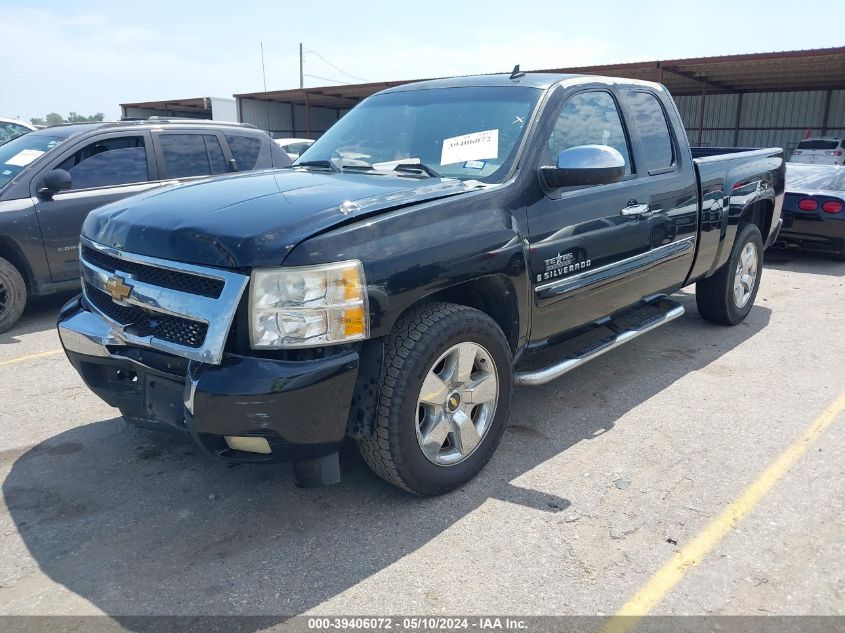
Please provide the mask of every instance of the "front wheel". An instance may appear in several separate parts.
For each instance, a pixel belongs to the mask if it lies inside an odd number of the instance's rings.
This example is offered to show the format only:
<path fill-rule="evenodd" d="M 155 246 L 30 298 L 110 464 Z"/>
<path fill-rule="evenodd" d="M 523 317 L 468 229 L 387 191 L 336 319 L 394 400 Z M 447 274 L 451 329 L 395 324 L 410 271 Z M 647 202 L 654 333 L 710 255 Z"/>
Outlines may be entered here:
<path fill-rule="evenodd" d="M 0 258 L 0 333 L 4 332 L 13 326 L 19 319 L 27 302 L 27 288 L 23 277 L 16 267 L 4 258 Z"/>
<path fill-rule="evenodd" d="M 763 246 L 761 234 L 758 227 L 753 224 L 743 224 L 738 227 L 737 235 L 727 263 L 712 276 L 696 283 L 696 301 L 699 312 L 704 319 L 718 324 L 735 325 L 743 321 L 753 306 L 759 287 L 762 272 Z"/>
<path fill-rule="evenodd" d="M 456 489 L 474 477 L 486 465 L 500 441 L 508 418 L 512 391 L 512 357 L 507 340 L 498 325 L 487 315 L 475 309 L 448 303 L 430 303 L 414 309 L 401 317 L 387 341 L 374 434 L 357 442 L 362 456 L 375 473 L 396 486 L 420 495 L 437 495 Z"/>

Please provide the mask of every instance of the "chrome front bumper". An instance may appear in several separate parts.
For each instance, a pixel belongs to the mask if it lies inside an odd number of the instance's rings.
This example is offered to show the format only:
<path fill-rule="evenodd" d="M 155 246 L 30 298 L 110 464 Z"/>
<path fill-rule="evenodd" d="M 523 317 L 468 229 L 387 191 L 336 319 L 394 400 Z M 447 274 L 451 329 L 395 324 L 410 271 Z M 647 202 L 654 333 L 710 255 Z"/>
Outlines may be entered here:
<path fill-rule="evenodd" d="M 108 347 L 123 346 L 127 343 L 118 336 L 117 330 L 102 317 L 90 311 L 82 310 L 70 314 L 66 317 L 61 314 L 57 327 L 62 344 L 66 351 L 73 352 L 89 356 L 104 357 L 112 356 Z M 79 299 L 75 299 L 70 303 L 75 304 Z"/>
<path fill-rule="evenodd" d="M 61 309 L 57 328 L 68 358 L 88 388 L 139 426 L 187 431 L 206 452 L 230 461 L 278 461 L 315 458 L 335 451 L 346 434 L 348 417 L 357 377 L 359 358 L 356 351 L 346 351 L 329 357 L 305 361 L 285 361 L 226 353 L 219 363 L 204 363 L 157 350 L 141 348 L 122 339 L 120 331 L 98 314 L 90 311 L 78 295 Z M 227 436 L 258 436 L 266 438 L 273 450 L 271 455 L 248 454 L 230 449 L 222 439 Z"/>

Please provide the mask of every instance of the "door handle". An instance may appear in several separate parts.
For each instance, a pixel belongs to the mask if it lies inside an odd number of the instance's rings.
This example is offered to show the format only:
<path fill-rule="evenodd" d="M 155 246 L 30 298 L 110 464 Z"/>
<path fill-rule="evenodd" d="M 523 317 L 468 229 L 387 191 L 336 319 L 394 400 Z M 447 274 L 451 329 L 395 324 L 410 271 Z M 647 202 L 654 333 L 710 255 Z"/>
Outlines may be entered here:
<path fill-rule="evenodd" d="M 648 204 L 634 204 L 621 209 L 621 215 L 626 216 L 639 216 L 648 213 L 650 209 Z"/>

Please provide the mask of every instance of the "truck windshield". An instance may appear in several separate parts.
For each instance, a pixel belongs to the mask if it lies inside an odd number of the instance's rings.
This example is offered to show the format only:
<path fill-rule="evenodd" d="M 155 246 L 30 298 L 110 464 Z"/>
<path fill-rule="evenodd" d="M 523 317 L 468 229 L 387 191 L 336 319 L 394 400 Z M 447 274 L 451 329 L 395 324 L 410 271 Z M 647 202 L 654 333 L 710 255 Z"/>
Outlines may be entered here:
<path fill-rule="evenodd" d="M 31 133 L 16 138 L 0 147 L 0 190 L 2 188 L 32 162 L 61 143 L 63 138 Z"/>
<path fill-rule="evenodd" d="M 367 99 L 336 123 L 301 156 L 293 165 L 330 166 L 335 169 L 373 171 L 391 171 L 400 165 L 423 164 L 429 169 L 416 172 L 494 183 L 506 178 L 541 92 L 537 89 L 518 86 L 508 87 L 465 87 L 411 90 L 376 95 Z"/>

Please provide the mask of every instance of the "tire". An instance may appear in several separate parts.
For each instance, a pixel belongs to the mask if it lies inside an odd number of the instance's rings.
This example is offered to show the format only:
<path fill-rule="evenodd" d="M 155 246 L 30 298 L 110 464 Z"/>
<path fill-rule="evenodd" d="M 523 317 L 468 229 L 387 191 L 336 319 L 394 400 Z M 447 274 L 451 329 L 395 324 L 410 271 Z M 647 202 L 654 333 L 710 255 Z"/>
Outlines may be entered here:
<path fill-rule="evenodd" d="M 388 482 L 405 490 L 423 496 L 439 495 L 456 489 L 477 475 L 487 463 L 501 440 L 509 414 L 513 385 L 511 351 L 506 338 L 493 319 L 478 310 L 453 304 L 437 302 L 414 308 L 400 318 L 386 341 L 374 435 L 358 440 L 360 453 L 373 471 Z M 437 444 L 446 428 L 450 429 L 439 449 Z M 459 367 L 468 368 L 463 375 L 469 381 L 461 382 Z M 429 395 L 421 390 L 427 380 Z"/>
<path fill-rule="evenodd" d="M 735 325 L 743 321 L 753 306 L 759 288 L 762 272 L 763 244 L 759 228 L 753 224 L 743 224 L 738 227 L 737 235 L 727 263 L 712 276 L 696 283 L 696 300 L 698 311 L 704 319 L 717 324 Z M 743 254 L 747 254 L 752 247 L 755 256 L 753 280 L 746 269 L 739 270 L 740 265 L 746 266 L 746 260 L 741 261 Z M 738 292 L 743 296 L 739 299 L 736 291 L 736 282 L 741 278 Z"/>
<path fill-rule="evenodd" d="M 27 291 L 24 278 L 15 266 L 5 259 L 0 258 L 0 333 L 4 332 L 13 326 L 19 319 L 27 303 Z"/>

